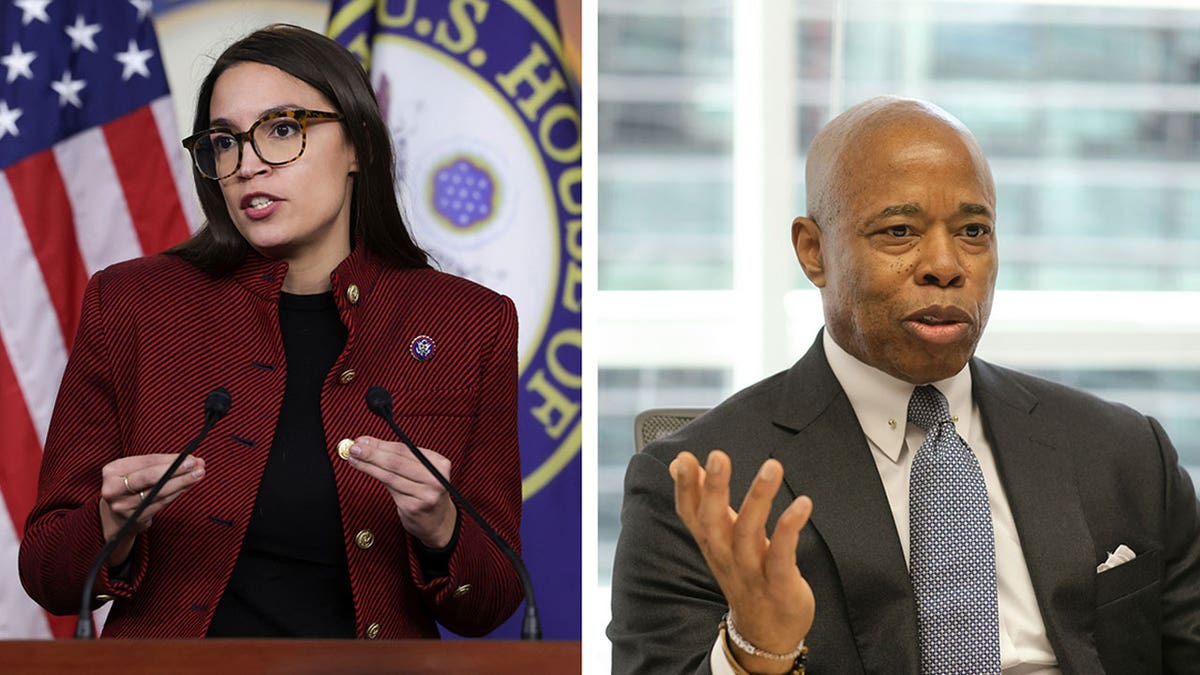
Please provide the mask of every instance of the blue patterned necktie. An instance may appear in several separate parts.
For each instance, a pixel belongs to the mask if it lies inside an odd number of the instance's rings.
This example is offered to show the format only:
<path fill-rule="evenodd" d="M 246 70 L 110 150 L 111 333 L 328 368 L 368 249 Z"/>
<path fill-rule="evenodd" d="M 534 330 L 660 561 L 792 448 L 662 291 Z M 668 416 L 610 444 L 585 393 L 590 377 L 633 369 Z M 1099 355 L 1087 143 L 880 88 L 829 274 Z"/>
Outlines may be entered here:
<path fill-rule="evenodd" d="M 916 387 L 909 402 L 908 421 L 927 431 L 927 437 L 915 455 L 910 474 L 910 571 L 917 604 L 921 671 L 924 675 L 1000 673 L 999 630 L 994 540 L 986 484 L 977 458 L 955 429 L 944 396 L 932 386 Z"/>

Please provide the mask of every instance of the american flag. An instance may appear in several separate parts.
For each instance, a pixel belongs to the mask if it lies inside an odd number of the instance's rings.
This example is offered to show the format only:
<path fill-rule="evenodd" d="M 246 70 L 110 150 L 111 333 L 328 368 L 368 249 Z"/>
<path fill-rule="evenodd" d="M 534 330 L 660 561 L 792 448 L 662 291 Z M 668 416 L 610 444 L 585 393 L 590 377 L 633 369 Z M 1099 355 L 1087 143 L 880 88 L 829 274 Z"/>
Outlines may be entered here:
<path fill-rule="evenodd" d="M 169 90 L 150 13 L 152 0 L 0 0 L 0 284 L 0 496 L 0 638 L 32 638 L 71 635 L 70 620 L 49 617 L 25 595 L 17 575 L 18 541 L 35 498 L 38 467 L 58 387 L 74 337 L 83 290 L 88 276 L 112 263 L 161 250 L 186 238 L 194 225 L 189 169 L 179 143 Z"/>

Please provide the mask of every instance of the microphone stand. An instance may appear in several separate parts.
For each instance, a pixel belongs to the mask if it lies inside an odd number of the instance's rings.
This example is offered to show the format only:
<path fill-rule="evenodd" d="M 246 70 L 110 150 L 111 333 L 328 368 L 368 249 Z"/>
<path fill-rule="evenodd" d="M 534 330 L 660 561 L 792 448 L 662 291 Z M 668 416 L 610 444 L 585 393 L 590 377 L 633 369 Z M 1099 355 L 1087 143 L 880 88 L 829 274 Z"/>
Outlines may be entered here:
<path fill-rule="evenodd" d="M 127 535 L 141 515 L 190 454 L 196 449 L 219 419 L 227 413 L 230 405 L 230 396 L 227 390 L 222 387 L 209 393 L 206 399 L 204 424 L 200 432 L 184 449 L 161 477 L 147 493 L 133 513 L 104 545 L 94 560 L 83 588 L 74 639 L 95 639 L 95 631 L 91 613 L 91 594 L 102 566 L 122 539 Z"/>
<path fill-rule="evenodd" d="M 378 386 L 369 388 L 366 394 L 366 400 L 370 411 L 382 418 L 402 442 L 420 462 L 450 494 L 457 503 L 479 524 L 507 558 L 516 570 L 521 580 L 525 597 L 525 612 L 522 625 L 521 640 L 541 640 L 542 634 L 538 617 L 531 578 L 526 567 L 520 557 L 504 539 L 476 510 L 471 504 L 432 464 L 424 454 L 407 436 L 394 420 L 392 399 L 388 391 Z"/>

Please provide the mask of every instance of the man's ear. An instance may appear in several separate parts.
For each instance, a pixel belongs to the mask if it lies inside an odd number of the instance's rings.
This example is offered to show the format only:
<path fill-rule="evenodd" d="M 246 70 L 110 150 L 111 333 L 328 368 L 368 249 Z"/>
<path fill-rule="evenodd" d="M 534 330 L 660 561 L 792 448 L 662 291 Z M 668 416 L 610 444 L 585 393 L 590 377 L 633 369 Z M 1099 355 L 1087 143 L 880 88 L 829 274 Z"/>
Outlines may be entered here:
<path fill-rule="evenodd" d="M 807 278 L 818 288 L 823 288 L 825 284 L 825 273 L 823 259 L 823 239 L 821 229 L 815 221 L 807 217 L 797 217 L 792 223 L 792 241 L 796 256 Z"/>

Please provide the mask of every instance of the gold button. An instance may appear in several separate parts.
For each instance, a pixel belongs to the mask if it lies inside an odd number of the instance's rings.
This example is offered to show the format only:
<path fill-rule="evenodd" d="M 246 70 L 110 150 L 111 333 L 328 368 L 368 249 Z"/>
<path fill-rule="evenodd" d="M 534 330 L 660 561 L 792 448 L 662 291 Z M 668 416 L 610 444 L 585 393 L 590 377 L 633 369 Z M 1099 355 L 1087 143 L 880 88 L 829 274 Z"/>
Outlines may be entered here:
<path fill-rule="evenodd" d="M 372 640 L 377 638 L 380 632 L 381 627 L 379 623 L 372 623 L 367 627 L 366 634 L 367 638 Z"/>
<path fill-rule="evenodd" d="M 348 460 L 350 457 L 350 449 L 354 444 L 353 439 L 345 438 L 337 443 L 337 450 L 338 456 L 344 460 Z"/>
<path fill-rule="evenodd" d="M 115 600 L 115 596 L 106 594 L 99 594 L 94 597 L 94 602 L 97 604 L 103 604 Z"/>
<path fill-rule="evenodd" d="M 351 383 L 355 379 L 356 375 L 356 371 L 352 368 L 346 370 L 342 372 L 338 380 L 344 385 Z"/>
<path fill-rule="evenodd" d="M 470 592 L 471 588 L 471 584 L 463 584 L 454 590 L 452 594 L 454 598 L 460 598 L 464 596 Z"/>
<path fill-rule="evenodd" d="M 360 294 L 358 286 L 354 284 L 352 284 L 347 287 L 346 292 L 347 298 L 351 304 L 357 304 L 360 298 Z"/>
<path fill-rule="evenodd" d="M 368 549 L 374 544 L 374 535 L 369 529 L 363 529 L 356 534 L 355 541 L 357 546 L 361 549 Z"/>

